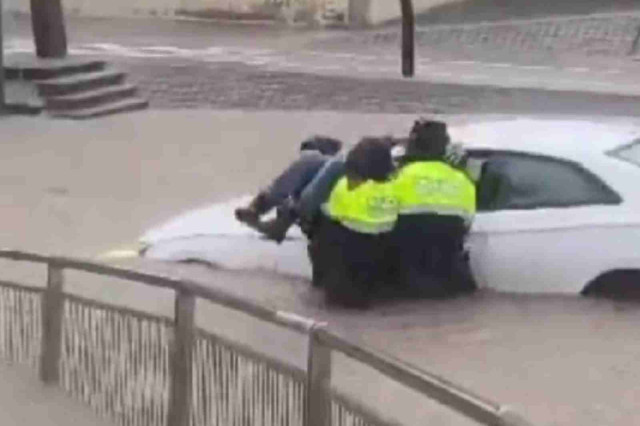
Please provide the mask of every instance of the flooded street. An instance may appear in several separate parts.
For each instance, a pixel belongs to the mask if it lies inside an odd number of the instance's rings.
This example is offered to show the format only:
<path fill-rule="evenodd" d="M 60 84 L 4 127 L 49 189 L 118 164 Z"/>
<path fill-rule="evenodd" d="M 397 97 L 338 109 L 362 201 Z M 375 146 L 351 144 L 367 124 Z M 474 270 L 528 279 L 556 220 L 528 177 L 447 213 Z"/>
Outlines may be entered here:
<path fill-rule="evenodd" d="M 640 419 L 635 402 L 640 397 L 637 383 L 640 378 L 640 305 L 633 302 L 620 302 L 576 296 L 526 296 L 483 291 L 473 296 L 447 301 L 401 301 L 380 305 L 367 312 L 352 312 L 325 308 L 321 293 L 311 289 L 307 282 L 258 273 L 214 272 L 204 266 L 125 263 L 146 269 L 184 276 L 273 307 L 328 322 L 331 329 L 452 381 L 482 396 L 514 408 L 537 425 L 635 425 Z M 406 410 L 415 410 L 422 400 L 410 397 L 397 399 L 401 391 L 393 386 L 376 373 L 355 368 L 352 362 L 337 367 L 339 373 L 334 374 L 334 385 L 354 395 L 364 395 L 367 403 L 377 400 L 381 405 L 393 397 L 394 405 L 383 410 L 390 418 L 418 425 L 406 418 Z M 209 327 L 224 329 L 234 326 L 234 335 L 262 350 L 303 367 L 305 361 L 302 341 L 296 338 L 287 339 L 277 329 L 266 333 L 252 321 L 244 321 L 219 313 L 205 320 Z M 446 424 L 459 425 L 449 414 L 440 413 L 435 417 Z"/>
<path fill-rule="evenodd" d="M 2 132 L 13 136 L 0 149 L 3 164 L 0 180 L 4 221 L 0 226 L 3 245 L 51 253 L 59 253 L 95 259 L 104 251 L 133 246 L 144 232 L 185 211 L 256 190 L 296 154 L 298 142 L 308 134 L 326 132 L 350 141 L 363 133 L 400 134 L 411 125 L 414 115 L 380 115 L 329 113 L 158 112 L 154 111 L 85 123 L 31 119 L 1 122 Z M 311 289 L 307 282 L 262 273 L 213 271 L 202 266 L 152 263 L 131 259 L 116 261 L 129 266 L 188 277 L 275 308 L 326 321 L 332 329 L 442 376 L 490 399 L 512 406 L 537 425 L 626 426 L 640 423 L 636 400 L 640 400 L 640 305 L 587 299 L 576 296 L 522 296 L 482 292 L 471 297 L 447 301 L 393 302 L 362 313 L 325 309 L 321 294 Z M 304 342 L 270 333 L 249 322 L 220 311 L 201 318 L 202 326 L 214 327 L 295 364 L 305 362 Z M 158 313 L 171 314 L 171 296 L 144 286 L 84 279 L 76 279 L 70 289 L 83 295 Z M 367 372 L 355 380 L 356 369 L 338 366 L 334 380 L 337 387 L 366 396 L 369 403 L 379 402 L 391 418 L 404 419 L 414 411 L 414 401 L 391 388 L 375 393 L 382 380 Z M 430 418 L 438 425 L 460 424 L 438 416 Z M 393 397 L 393 408 L 383 403 Z"/>
<path fill-rule="evenodd" d="M 402 358 L 436 372 L 481 394 L 515 407 L 532 421 L 545 425 L 613 425 L 636 424 L 640 421 L 635 402 L 640 397 L 637 385 L 640 369 L 640 350 L 638 324 L 640 320 L 639 305 L 589 300 L 578 297 L 529 297 L 488 294 L 464 300 L 435 304 L 415 304 L 411 306 L 398 306 L 381 322 L 385 332 L 372 327 L 362 327 L 361 336 L 373 345 L 386 348 Z"/>

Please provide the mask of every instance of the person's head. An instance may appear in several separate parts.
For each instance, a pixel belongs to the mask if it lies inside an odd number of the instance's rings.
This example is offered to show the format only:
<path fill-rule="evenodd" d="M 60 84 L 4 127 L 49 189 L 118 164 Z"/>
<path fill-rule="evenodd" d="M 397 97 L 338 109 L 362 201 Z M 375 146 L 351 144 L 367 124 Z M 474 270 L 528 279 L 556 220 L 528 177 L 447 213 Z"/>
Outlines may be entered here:
<path fill-rule="evenodd" d="M 393 170 L 393 164 L 390 150 L 390 146 L 383 138 L 365 137 L 358 142 L 350 151 L 347 156 L 345 163 L 345 173 L 350 182 L 360 182 L 370 180 L 381 182 L 388 179 Z"/>
<path fill-rule="evenodd" d="M 450 140 L 446 123 L 439 121 L 424 119 L 420 119 L 415 122 L 410 133 L 406 149 L 406 155 L 414 157 L 422 157 L 430 159 L 439 159 L 445 157 Z"/>
<path fill-rule="evenodd" d="M 317 151 L 324 155 L 331 156 L 335 155 L 341 150 L 342 146 L 342 142 L 334 138 L 329 137 L 325 136 L 316 135 L 305 140 L 301 143 L 300 147 L 300 151 Z"/>

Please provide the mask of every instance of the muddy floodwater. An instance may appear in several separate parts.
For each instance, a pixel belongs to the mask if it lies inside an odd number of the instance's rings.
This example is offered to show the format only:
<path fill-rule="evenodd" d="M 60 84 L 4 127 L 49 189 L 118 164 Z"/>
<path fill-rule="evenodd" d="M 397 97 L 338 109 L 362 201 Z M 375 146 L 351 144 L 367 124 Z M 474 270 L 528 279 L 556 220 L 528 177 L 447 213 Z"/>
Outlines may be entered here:
<path fill-rule="evenodd" d="M 640 304 L 572 296 L 503 294 L 483 290 L 472 296 L 443 301 L 400 301 L 378 305 L 366 313 L 325 308 L 321 293 L 311 289 L 307 282 L 262 273 L 213 271 L 202 265 L 147 263 L 127 261 L 127 265 L 188 277 L 271 306 L 327 322 L 332 329 L 449 379 L 478 394 L 514 408 L 538 425 L 588 426 L 640 424 L 636 401 L 640 400 L 640 328 Z M 351 362 L 337 362 L 334 384 L 374 405 L 393 403 L 386 411 L 390 417 L 410 424 L 419 417 L 406 416 L 421 405 L 421 400 L 413 395 L 401 396 L 403 391 L 374 373 Z M 218 311 L 208 313 L 202 321 L 217 330 L 233 330 L 233 337 L 302 367 L 305 362 L 304 341 L 273 328 L 265 329 L 254 321 Z M 431 410 L 429 418 L 443 424 L 467 424 L 463 420 Z M 157 310 L 158 303 L 118 291 L 118 299 L 135 299 Z M 164 307 L 170 312 L 171 303 L 167 300 Z"/>
<path fill-rule="evenodd" d="M 227 113 L 206 111 L 182 113 L 154 111 L 147 113 L 94 121 L 83 124 L 41 119 L 12 119 L 2 123 L 2 134 L 10 135 L 0 149 L 3 167 L 0 176 L 2 215 L 0 230 L 3 246 L 96 259 L 100 253 L 134 243 L 145 231 L 185 211 L 255 191 L 295 156 L 300 139 L 328 128 L 331 134 L 352 141 L 366 130 L 367 134 L 403 134 L 416 116 L 382 116 L 339 113 Z M 331 328 L 443 376 L 497 402 L 513 406 L 536 425 L 582 426 L 628 426 L 640 424 L 640 305 L 568 296 L 517 296 L 483 292 L 468 298 L 437 302 L 408 301 L 379 306 L 365 313 L 328 310 L 323 306 L 321 294 L 310 289 L 308 282 L 259 273 L 214 271 L 198 265 L 159 264 L 128 260 L 122 264 L 185 276 L 276 308 L 326 321 Z M 388 411 L 389 416 L 411 424 L 454 425 L 459 420 L 443 416 L 421 424 L 413 414 L 421 402 L 390 385 L 382 387 L 383 379 L 340 359 L 334 377 L 335 384 Z M 293 363 L 305 365 L 304 340 L 215 309 L 199 320 L 201 326 L 212 328 Z M 140 285 L 69 275 L 68 292 L 153 312 L 172 313 L 173 302 L 171 293 Z M 44 269 L 40 268 L 28 283 L 44 284 Z M 10 273 L 4 262 L 2 280 L 18 279 Z"/>

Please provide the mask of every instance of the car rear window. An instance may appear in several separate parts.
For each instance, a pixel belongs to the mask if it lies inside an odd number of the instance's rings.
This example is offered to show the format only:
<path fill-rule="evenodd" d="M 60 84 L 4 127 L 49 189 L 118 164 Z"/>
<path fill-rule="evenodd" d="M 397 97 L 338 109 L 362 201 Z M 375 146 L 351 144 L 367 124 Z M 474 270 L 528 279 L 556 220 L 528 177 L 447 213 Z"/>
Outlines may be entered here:
<path fill-rule="evenodd" d="M 612 151 L 610 155 L 619 159 L 633 164 L 640 167 L 640 138 L 630 144 L 623 146 Z"/>

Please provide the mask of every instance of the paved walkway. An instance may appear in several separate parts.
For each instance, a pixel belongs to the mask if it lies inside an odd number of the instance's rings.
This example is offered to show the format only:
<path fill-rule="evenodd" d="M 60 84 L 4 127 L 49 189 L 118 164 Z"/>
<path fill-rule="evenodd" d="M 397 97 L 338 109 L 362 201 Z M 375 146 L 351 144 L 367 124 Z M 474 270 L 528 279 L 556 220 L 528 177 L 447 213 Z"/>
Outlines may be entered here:
<path fill-rule="evenodd" d="M 69 426 L 73 425 L 92 426 L 106 426 L 112 424 L 100 420 L 87 408 L 80 403 L 64 395 L 61 390 L 42 386 L 35 378 L 35 374 L 18 366 L 6 365 L 0 362 L 0 417 L 3 426 Z"/>

